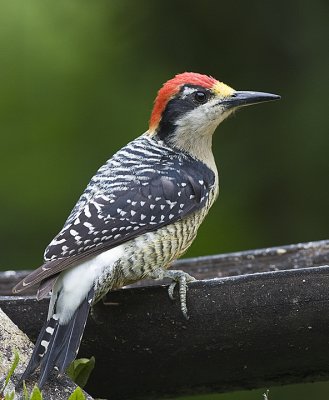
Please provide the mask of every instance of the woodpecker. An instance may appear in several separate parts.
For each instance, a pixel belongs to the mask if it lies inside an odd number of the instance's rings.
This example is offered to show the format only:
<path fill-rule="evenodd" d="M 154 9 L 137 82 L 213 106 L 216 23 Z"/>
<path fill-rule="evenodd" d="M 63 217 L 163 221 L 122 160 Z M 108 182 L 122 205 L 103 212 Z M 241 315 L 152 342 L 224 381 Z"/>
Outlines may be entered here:
<path fill-rule="evenodd" d="M 179 283 L 179 294 L 182 312 L 187 318 L 186 296 L 187 284 L 195 279 L 186 272 L 168 269 L 172 262 L 184 253 L 195 238 L 199 227 L 218 195 L 218 174 L 212 150 L 212 136 L 217 126 L 234 111 L 244 106 L 279 99 L 279 95 L 249 91 L 237 91 L 212 77 L 196 73 L 185 72 L 166 82 L 158 92 L 147 131 L 114 154 L 95 174 L 73 209 L 62 229 L 45 250 L 44 263 L 15 286 L 12 292 L 17 293 L 39 283 L 37 298 L 41 299 L 51 292 L 48 317 L 39 335 L 31 359 L 20 380 L 27 379 L 40 366 L 39 387 L 43 386 L 55 367 L 62 374 L 72 360 L 76 357 L 90 308 L 109 291 L 146 278 L 159 279 L 170 278 L 169 295 L 173 297 L 175 284 Z"/>

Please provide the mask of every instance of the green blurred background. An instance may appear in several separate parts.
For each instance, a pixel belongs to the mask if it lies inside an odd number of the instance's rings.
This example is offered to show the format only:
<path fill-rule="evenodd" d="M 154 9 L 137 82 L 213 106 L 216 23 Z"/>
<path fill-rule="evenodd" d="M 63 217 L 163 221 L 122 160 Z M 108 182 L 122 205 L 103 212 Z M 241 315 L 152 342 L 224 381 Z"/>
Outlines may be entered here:
<path fill-rule="evenodd" d="M 221 196 L 200 230 L 198 239 L 185 256 L 192 256 L 226 252 L 328 238 L 328 187 L 329 165 L 328 158 L 329 136 L 328 127 L 329 9 L 327 0 L 299 1 L 198 1 L 56 0 L 12 0 L 0 2 L 0 60 L 1 186 L 0 265 L 3 270 L 34 268 L 41 263 L 44 248 L 59 230 L 78 197 L 97 168 L 119 148 L 147 129 L 147 124 L 155 94 L 163 82 L 179 72 L 192 71 L 210 74 L 238 89 L 268 91 L 282 95 L 281 102 L 256 106 L 242 111 L 219 127 L 214 140 L 214 148 L 221 175 Z M 316 384 L 272 389 L 271 399 L 328 399 L 328 384 Z M 262 399 L 261 391 L 202 397 L 198 399 L 239 400 Z"/>

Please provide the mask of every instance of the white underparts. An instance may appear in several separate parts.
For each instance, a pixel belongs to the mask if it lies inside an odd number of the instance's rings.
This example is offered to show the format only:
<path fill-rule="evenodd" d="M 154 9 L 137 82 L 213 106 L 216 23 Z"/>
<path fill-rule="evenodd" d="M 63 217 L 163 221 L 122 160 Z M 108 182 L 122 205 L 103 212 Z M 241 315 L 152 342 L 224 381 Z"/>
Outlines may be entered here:
<path fill-rule="evenodd" d="M 48 320 L 52 315 L 55 302 L 56 300 L 56 313 L 59 318 L 59 324 L 66 324 L 79 306 L 86 297 L 93 285 L 96 279 L 101 275 L 105 268 L 111 268 L 115 263 L 124 253 L 125 249 L 125 245 L 120 245 L 112 249 L 103 252 L 95 256 L 90 257 L 84 261 L 74 265 L 66 271 L 61 273 L 55 284 L 49 308 Z"/>

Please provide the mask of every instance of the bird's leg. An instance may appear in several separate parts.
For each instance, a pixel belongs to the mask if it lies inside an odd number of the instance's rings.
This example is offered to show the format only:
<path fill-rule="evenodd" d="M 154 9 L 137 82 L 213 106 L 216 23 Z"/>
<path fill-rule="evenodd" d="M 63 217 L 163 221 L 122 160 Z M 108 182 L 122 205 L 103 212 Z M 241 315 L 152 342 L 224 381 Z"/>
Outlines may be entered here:
<path fill-rule="evenodd" d="M 188 289 L 187 283 L 192 282 L 197 280 L 187 273 L 183 271 L 179 270 L 170 270 L 156 269 L 149 278 L 158 279 L 168 278 L 172 279 L 172 282 L 169 286 L 168 291 L 169 296 L 173 301 L 174 297 L 174 290 L 177 283 L 179 284 L 179 296 L 180 300 L 181 310 L 185 318 L 189 319 L 187 312 L 186 298 L 186 294 Z"/>

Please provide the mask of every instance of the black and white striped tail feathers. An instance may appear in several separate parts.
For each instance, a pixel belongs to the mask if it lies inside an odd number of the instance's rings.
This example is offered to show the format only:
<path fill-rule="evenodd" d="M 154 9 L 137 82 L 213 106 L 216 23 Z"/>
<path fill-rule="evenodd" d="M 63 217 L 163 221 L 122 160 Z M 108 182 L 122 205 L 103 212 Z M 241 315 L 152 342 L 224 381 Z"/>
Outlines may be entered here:
<path fill-rule="evenodd" d="M 42 329 L 37 340 L 32 356 L 26 369 L 19 380 L 21 382 L 31 376 L 40 364 L 40 373 L 38 385 L 40 389 L 48 379 L 54 368 L 58 369 L 59 373 L 64 373 L 69 364 L 74 360 L 77 354 L 91 305 L 94 295 L 94 289 L 91 289 L 86 297 L 67 324 L 60 324 L 58 315 L 53 314 L 51 318 L 47 320 Z"/>

